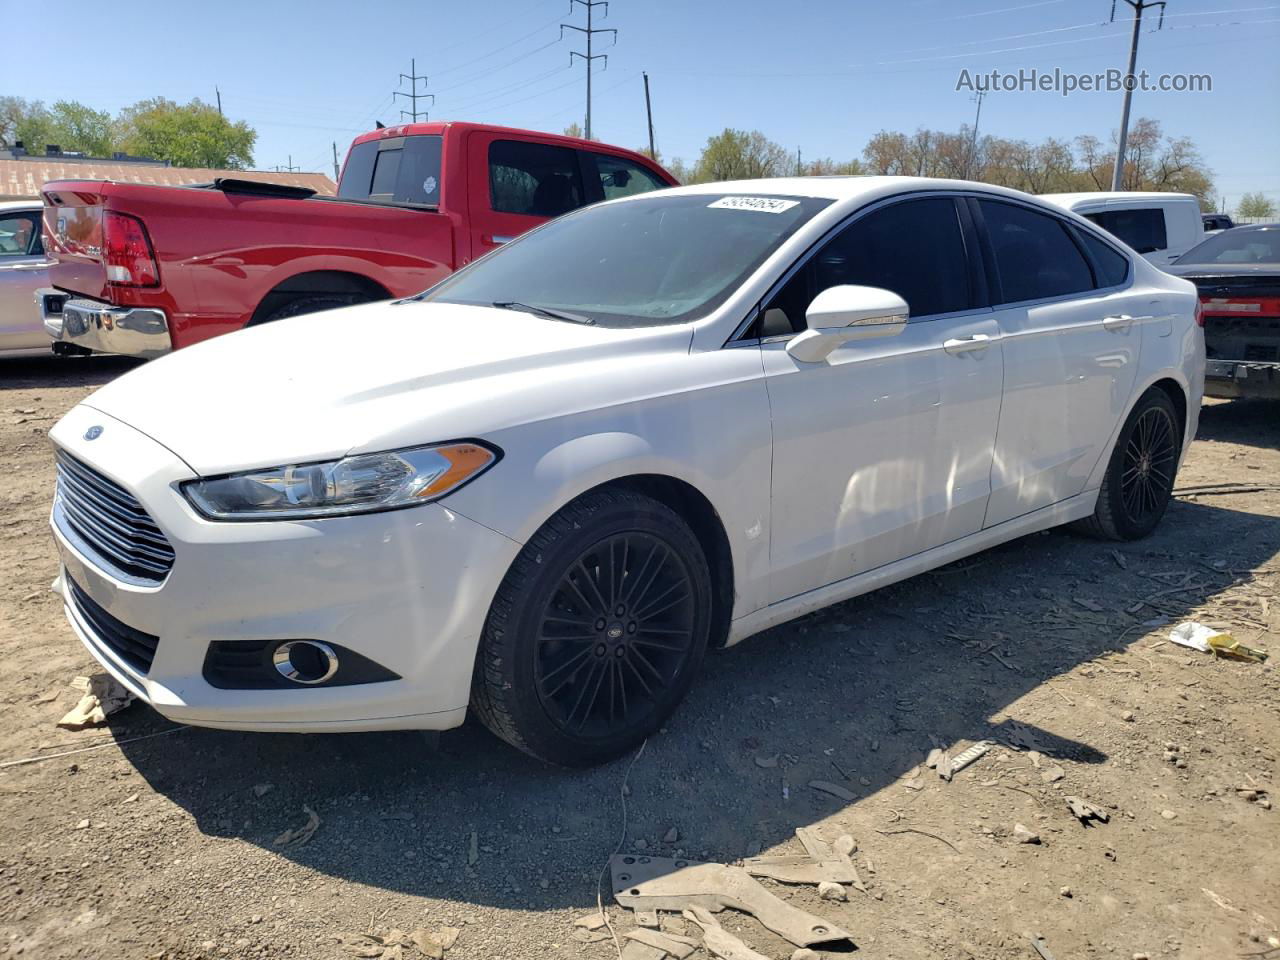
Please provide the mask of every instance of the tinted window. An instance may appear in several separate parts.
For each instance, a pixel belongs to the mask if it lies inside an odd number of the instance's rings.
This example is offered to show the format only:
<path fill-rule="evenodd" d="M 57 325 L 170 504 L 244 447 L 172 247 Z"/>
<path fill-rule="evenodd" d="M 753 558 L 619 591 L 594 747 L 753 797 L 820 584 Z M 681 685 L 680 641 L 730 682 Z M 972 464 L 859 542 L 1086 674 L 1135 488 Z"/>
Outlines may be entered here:
<path fill-rule="evenodd" d="M 577 153 L 569 148 L 516 141 L 494 141 L 489 147 L 489 169 L 491 204 L 493 211 L 544 217 L 556 217 L 583 205 L 583 188 Z"/>
<path fill-rule="evenodd" d="M 386 202 L 434 205 L 440 202 L 440 186 L 442 137 L 436 134 L 367 141 L 352 148 L 343 171 L 338 193 L 340 197 L 355 199 L 371 199 Z"/>
<path fill-rule="evenodd" d="M 1144 254 L 1166 249 L 1168 245 L 1164 211 L 1158 207 L 1126 210 L 1109 210 L 1096 213 L 1086 213 L 1085 217 L 1120 239 L 1139 253 Z"/>
<path fill-rule="evenodd" d="M 851 284 L 884 288 L 899 294 L 908 304 L 912 318 L 965 310 L 973 306 L 963 237 L 954 200 L 942 197 L 903 201 L 861 217 L 829 241 L 766 305 L 760 335 L 771 336 L 805 330 L 805 311 L 817 294 L 834 285 Z"/>
<path fill-rule="evenodd" d="M 42 250 L 39 221 L 36 214 L 19 214 L 15 215 L 0 216 L 0 257 L 23 257 L 41 254 Z"/>
<path fill-rule="evenodd" d="M 1125 282 L 1128 275 L 1129 265 L 1128 259 L 1102 240 L 1082 229 L 1076 232 L 1097 265 L 1096 285 L 1100 287 L 1117 286 Z"/>
<path fill-rule="evenodd" d="M 755 196 L 751 198 L 713 194 L 673 195 L 665 191 L 615 204 L 602 204 L 585 208 L 521 236 L 433 287 L 423 299 L 483 305 L 511 301 L 585 316 L 604 326 L 643 326 L 686 321 L 701 316 L 723 303 L 782 243 L 831 201 L 813 198 Z M 556 321 L 528 314 L 530 323 Z"/>
<path fill-rule="evenodd" d="M 1094 285 L 1091 269 L 1062 222 L 1055 217 L 1020 206 L 996 201 L 979 200 L 997 267 L 1005 303 L 1056 297 L 1092 289 Z"/>
<path fill-rule="evenodd" d="M 1280 229 L 1234 229 L 1207 239 L 1177 259 L 1177 264 L 1214 263 L 1223 264 L 1280 263 Z"/>
<path fill-rule="evenodd" d="M 587 154 L 587 157 L 593 160 L 601 183 L 604 199 L 608 200 L 664 188 L 669 186 L 649 170 L 630 161 L 602 154 Z"/>

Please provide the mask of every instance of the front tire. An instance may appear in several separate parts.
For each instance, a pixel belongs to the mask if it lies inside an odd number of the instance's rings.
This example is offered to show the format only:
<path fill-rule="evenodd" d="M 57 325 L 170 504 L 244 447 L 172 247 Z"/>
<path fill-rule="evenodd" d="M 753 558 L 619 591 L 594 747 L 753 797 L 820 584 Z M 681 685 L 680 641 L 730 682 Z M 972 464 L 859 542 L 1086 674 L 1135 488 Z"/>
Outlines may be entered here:
<path fill-rule="evenodd" d="M 612 759 L 632 749 L 660 726 L 683 698 L 704 657 L 710 632 L 713 593 L 707 561 L 697 537 L 677 513 L 651 497 L 625 489 L 604 489 L 585 494 L 553 515 L 524 547 L 503 580 L 487 617 L 473 675 L 471 705 L 478 717 L 497 736 L 534 757 L 563 766 L 586 766 Z"/>
<path fill-rule="evenodd" d="M 1140 398 L 1120 432 L 1101 486 L 1094 514 L 1077 525 L 1082 532 L 1100 538 L 1123 541 L 1140 539 L 1150 534 L 1161 521 L 1170 499 L 1181 451 L 1182 424 L 1174 404 L 1162 389 L 1152 387 Z"/>

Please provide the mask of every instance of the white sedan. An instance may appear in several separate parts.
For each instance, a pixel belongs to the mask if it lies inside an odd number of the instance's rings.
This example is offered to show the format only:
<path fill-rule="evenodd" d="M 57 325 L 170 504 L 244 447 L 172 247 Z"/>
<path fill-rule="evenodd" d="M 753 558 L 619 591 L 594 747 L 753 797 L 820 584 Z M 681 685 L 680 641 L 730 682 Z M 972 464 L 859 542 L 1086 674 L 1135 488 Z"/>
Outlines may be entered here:
<path fill-rule="evenodd" d="M 678 188 L 584 208 L 522 236 L 415 298 L 302 317 L 211 340 L 150 363 L 95 392 L 54 427 L 59 477 L 52 519 L 63 567 L 57 584 L 76 635 L 113 675 L 168 718 L 245 731 L 337 731 L 455 727 L 471 708 L 496 734 L 531 754 L 561 764 L 590 764 L 621 754 L 659 726 L 684 695 L 709 648 L 735 643 L 768 627 L 1034 531 L 1072 522 L 1101 537 L 1144 537 L 1159 523 L 1200 410 L 1205 355 L 1194 286 L 1162 272 L 1081 217 L 1018 192 L 966 182 L 872 177 L 735 182 Z"/>

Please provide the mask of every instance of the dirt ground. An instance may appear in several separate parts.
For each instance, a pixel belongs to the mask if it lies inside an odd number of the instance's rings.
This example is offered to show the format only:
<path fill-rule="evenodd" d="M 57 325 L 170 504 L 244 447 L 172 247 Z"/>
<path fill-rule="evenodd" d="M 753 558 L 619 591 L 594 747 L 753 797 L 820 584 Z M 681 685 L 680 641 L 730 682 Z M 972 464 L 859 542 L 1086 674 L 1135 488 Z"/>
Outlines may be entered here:
<path fill-rule="evenodd" d="M 1230 628 L 1241 641 L 1275 650 L 1280 615 L 1280 406 L 1241 402 L 1208 404 L 1178 487 L 1227 484 L 1215 494 L 1180 495 L 1151 539 L 1115 546 L 1056 531 L 1027 538 L 774 630 L 710 660 L 688 701 L 638 758 L 579 773 L 547 768 L 516 753 L 471 724 L 432 745 L 416 734 L 297 736 L 189 730 L 127 742 L 174 726 L 141 704 L 116 714 L 102 731 L 64 732 L 54 723 L 78 698 L 68 681 L 94 669 L 47 587 L 57 571 L 46 523 L 55 472 L 46 431 L 72 404 L 131 364 L 96 360 L 6 362 L 0 372 L 0 499 L 0 762 L 108 743 L 101 749 L 0 770 L 0 955 L 44 958 L 348 957 L 378 952 L 360 933 L 460 927 L 447 958 L 615 958 L 613 941 L 578 942 L 571 921 L 594 910 L 598 874 L 622 833 L 623 777 L 629 850 L 730 862 L 762 852 L 801 852 L 793 830 L 806 825 L 828 840 L 849 832 L 868 890 L 843 903 L 819 900 L 812 889 L 766 884 L 777 894 L 850 930 L 861 956 L 901 960 L 1034 959 L 1033 934 L 1057 960 L 1264 957 L 1280 932 L 1280 814 L 1274 809 L 1280 703 L 1276 664 L 1231 663 L 1170 645 L 1159 622 L 1193 618 Z M 985 737 L 1000 744 L 948 783 L 920 765 L 932 745 L 964 745 Z M 749 917 L 726 911 L 722 922 L 768 958 L 788 958 L 793 948 Z M 322 820 L 310 842 L 280 851 L 272 839 L 306 821 L 305 804 Z M 1067 811 L 1066 794 L 1102 805 L 1110 822 L 1085 828 Z M 834 781 L 856 797 L 849 802 L 809 787 L 810 780 Z M 1030 845 L 1011 836 L 1019 822 L 1041 838 Z M 425 954 L 408 945 L 383 954 L 412 960 Z M 635 925 L 615 904 L 609 912 L 619 930 Z"/>

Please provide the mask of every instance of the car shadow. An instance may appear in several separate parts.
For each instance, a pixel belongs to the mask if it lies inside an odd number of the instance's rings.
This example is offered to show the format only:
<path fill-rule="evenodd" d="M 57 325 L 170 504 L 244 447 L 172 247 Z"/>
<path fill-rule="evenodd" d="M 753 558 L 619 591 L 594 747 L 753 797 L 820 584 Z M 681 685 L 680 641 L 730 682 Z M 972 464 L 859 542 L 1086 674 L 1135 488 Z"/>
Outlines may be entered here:
<path fill-rule="evenodd" d="M 270 851 L 280 832 L 305 823 L 304 804 L 323 820 L 312 841 L 277 853 L 321 873 L 391 891 L 475 904 L 533 910 L 594 905 L 597 873 L 621 837 L 620 786 L 629 774 L 628 843 L 643 837 L 647 853 L 726 861 L 750 856 L 792 838 L 794 829 L 833 815 L 857 815 L 857 805 L 912 773 L 931 746 L 990 737 L 1031 746 L 1068 764 L 1099 764 L 1108 758 L 1096 745 L 1015 720 L 1020 699 L 1081 664 L 1126 646 L 1155 615 L 1175 619 L 1232 583 L 1234 573 L 1265 564 L 1280 543 L 1280 519 L 1196 502 L 1175 501 L 1156 535 L 1137 543 L 1104 544 L 1060 530 L 1034 535 L 784 625 L 710 658 L 687 700 L 641 755 L 589 770 L 558 770 L 529 759 L 471 724 L 445 734 L 433 749 L 416 733 L 296 736 L 189 729 L 181 734 L 121 744 L 128 758 L 154 789 L 189 812 L 206 836 L 238 839 Z M 137 707 L 112 718 L 119 739 L 172 726 L 147 708 Z M 850 802 L 809 787 L 810 780 L 831 781 L 856 796 Z M 673 843 L 661 839 L 674 826 L 680 835 Z"/>
<path fill-rule="evenodd" d="M 1207 401 L 1201 409 L 1197 439 L 1271 449 L 1280 449 L 1280 432 L 1276 426 L 1280 419 L 1280 402 L 1263 399 L 1239 399 L 1226 401 Z"/>
<path fill-rule="evenodd" d="M 100 386 L 138 366 L 145 361 L 117 356 L 99 356 L 62 358 L 51 355 L 47 357 L 23 358 L 0 358 L 0 391 L 7 390 L 79 386 Z"/>

